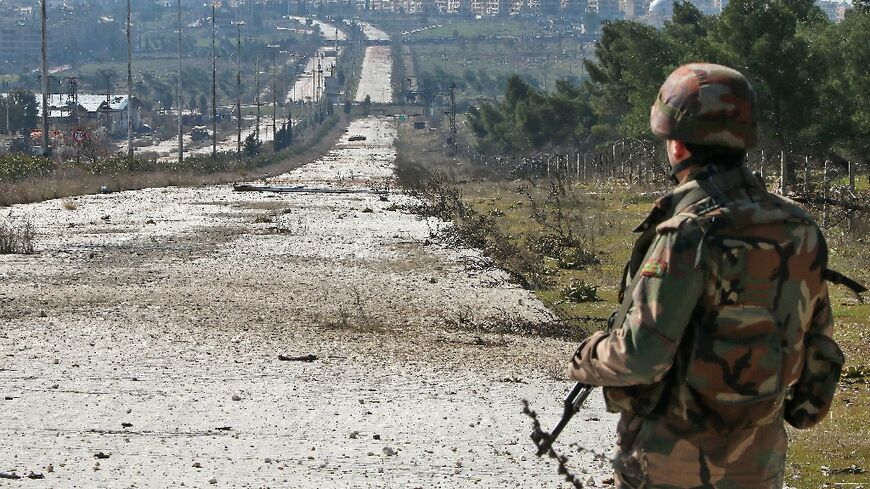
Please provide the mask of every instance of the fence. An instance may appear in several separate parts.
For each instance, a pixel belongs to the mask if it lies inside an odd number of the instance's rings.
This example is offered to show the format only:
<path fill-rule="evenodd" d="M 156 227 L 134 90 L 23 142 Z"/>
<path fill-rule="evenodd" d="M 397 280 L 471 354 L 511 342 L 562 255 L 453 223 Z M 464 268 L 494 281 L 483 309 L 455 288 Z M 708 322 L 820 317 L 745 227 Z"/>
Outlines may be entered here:
<path fill-rule="evenodd" d="M 784 152 L 768 153 L 761 151 L 749 153 L 746 165 L 761 175 L 769 190 L 797 201 L 810 210 L 824 229 L 843 225 L 849 231 L 861 229 L 864 233 L 870 221 L 870 191 L 856 191 L 857 165 L 853 162 L 815 156 L 789 155 Z M 508 155 L 484 155 L 465 145 L 456 148 L 475 164 L 493 168 L 505 176 L 522 177 L 556 177 L 579 181 L 621 181 L 629 185 L 668 185 L 669 166 L 662 151 L 657 151 L 661 146 L 645 141 L 624 139 L 592 151 L 558 151 Z M 870 187 L 870 175 L 865 175 L 868 189 Z"/>

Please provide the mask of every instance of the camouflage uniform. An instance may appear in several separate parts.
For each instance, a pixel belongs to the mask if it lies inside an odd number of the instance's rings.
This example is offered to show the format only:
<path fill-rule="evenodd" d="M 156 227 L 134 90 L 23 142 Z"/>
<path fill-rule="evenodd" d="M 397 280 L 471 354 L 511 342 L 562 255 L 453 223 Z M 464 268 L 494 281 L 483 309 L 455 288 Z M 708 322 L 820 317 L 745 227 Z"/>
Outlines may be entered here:
<path fill-rule="evenodd" d="M 783 420 L 802 428 L 814 425 L 827 414 L 843 362 L 843 354 L 831 338 L 832 318 L 825 277 L 828 250 L 819 228 L 805 211 L 790 201 L 767 192 L 760 180 L 742 166 L 697 162 L 687 180 L 660 199 L 636 231 L 641 233 L 626 269 L 620 308 L 612 331 L 594 334 L 580 345 L 569 366 L 569 375 L 580 382 L 604 386 L 608 409 L 621 412 L 615 463 L 617 487 L 668 489 L 684 488 L 751 489 L 781 488 L 787 443 Z"/>

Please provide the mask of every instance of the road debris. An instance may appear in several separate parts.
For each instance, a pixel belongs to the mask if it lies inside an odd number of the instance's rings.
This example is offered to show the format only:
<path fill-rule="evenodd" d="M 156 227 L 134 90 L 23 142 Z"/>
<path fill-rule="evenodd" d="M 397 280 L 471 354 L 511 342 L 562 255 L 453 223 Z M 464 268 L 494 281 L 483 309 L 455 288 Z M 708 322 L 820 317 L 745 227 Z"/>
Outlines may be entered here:
<path fill-rule="evenodd" d="M 312 362 L 318 359 L 317 355 L 312 354 L 308 354 L 300 356 L 287 356 L 279 354 L 277 359 L 280 361 L 289 361 L 308 362 Z"/>

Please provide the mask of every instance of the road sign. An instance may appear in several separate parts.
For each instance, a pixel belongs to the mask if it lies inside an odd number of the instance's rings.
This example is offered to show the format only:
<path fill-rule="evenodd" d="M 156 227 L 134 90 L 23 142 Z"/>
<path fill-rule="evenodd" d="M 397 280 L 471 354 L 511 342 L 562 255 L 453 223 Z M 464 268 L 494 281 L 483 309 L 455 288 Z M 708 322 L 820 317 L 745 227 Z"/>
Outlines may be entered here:
<path fill-rule="evenodd" d="M 87 137 L 87 132 L 83 129 L 77 129 L 73 131 L 72 136 L 75 141 L 79 143 L 84 142 Z"/>

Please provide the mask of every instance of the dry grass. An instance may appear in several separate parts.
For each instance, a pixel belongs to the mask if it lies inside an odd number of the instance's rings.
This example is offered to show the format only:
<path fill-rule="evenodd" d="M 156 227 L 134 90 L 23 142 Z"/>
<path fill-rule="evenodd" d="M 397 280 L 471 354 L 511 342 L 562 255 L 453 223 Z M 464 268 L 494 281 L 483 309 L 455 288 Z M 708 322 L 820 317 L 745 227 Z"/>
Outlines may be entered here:
<path fill-rule="evenodd" d="M 0 254 L 32 254 L 34 251 L 34 231 L 31 223 L 27 220 L 15 222 L 0 222 Z"/>
<path fill-rule="evenodd" d="M 258 169 L 256 176 L 251 176 L 250 171 L 221 172 L 208 174 L 163 172 L 131 173 L 112 175 L 91 175 L 78 170 L 68 168 L 59 170 L 48 176 L 27 178 L 14 182 L 0 182 L 0 207 L 67 197 L 99 193 L 102 186 L 115 191 L 171 186 L 195 186 L 231 183 L 247 179 L 278 175 L 299 167 L 315 159 L 326 152 L 343 134 L 350 119 L 343 116 L 320 140 L 312 143 L 307 149 L 286 159 Z"/>

